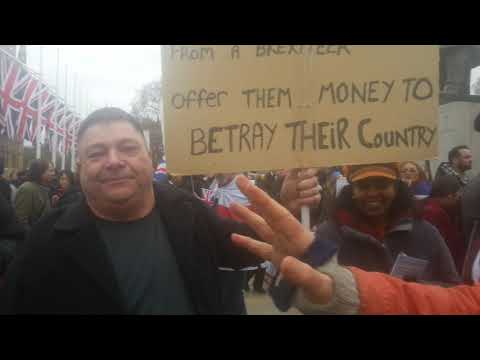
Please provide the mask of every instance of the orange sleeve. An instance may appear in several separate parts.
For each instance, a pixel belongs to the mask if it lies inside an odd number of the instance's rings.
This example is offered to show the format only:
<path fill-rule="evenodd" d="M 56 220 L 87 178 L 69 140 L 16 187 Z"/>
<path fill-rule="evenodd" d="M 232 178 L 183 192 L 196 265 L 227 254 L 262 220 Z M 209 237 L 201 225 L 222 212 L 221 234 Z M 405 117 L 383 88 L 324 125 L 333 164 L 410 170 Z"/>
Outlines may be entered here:
<path fill-rule="evenodd" d="M 359 293 L 360 303 L 359 313 L 367 315 L 380 314 L 391 314 L 436 315 L 459 315 L 480 314 L 480 284 L 473 286 L 460 286 L 449 288 L 445 288 L 437 286 L 411 283 L 389 276 L 385 274 L 366 272 L 356 268 L 350 268 L 356 281 Z"/>

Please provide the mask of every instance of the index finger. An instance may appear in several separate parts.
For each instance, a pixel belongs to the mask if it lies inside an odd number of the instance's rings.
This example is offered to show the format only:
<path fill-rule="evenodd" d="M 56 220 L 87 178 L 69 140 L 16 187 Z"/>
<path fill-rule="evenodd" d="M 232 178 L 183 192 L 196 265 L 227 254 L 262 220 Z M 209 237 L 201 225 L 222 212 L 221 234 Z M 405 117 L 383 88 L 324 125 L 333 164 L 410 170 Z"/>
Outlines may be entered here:
<path fill-rule="evenodd" d="M 293 215 L 285 208 L 272 199 L 263 191 L 254 185 L 244 176 L 237 176 L 237 184 L 239 188 L 247 197 L 254 206 L 259 209 L 266 222 L 276 231 L 287 235 L 287 237 L 296 235 L 300 232 L 305 231 L 303 227 Z"/>

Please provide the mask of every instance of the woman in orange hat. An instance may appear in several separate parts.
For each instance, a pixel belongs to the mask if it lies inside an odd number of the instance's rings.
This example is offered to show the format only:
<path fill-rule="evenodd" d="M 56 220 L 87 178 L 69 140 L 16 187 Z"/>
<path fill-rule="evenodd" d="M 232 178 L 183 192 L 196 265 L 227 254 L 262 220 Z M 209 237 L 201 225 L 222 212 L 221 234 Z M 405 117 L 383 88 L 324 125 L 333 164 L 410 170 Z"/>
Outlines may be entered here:
<path fill-rule="evenodd" d="M 344 188 L 329 211 L 329 219 L 318 226 L 316 238 L 339 244 L 338 259 L 340 265 L 357 267 L 363 270 L 397 274 L 411 280 L 422 282 L 449 284 L 456 284 L 461 281 L 449 250 L 438 231 L 415 212 L 415 202 L 407 184 L 400 180 L 399 170 L 396 163 L 347 166 L 345 170 L 349 185 Z"/>
<path fill-rule="evenodd" d="M 472 279 L 477 282 L 477 287 L 460 286 L 449 288 L 411 284 L 380 273 L 368 272 L 365 265 L 349 264 L 346 244 L 356 242 L 358 253 L 369 243 L 376 244 L 390 254 L 403 251 L 412 256 L 417 256 L 436 265 L 442 246 L 427 238 L 442 239 L 437 236 L 427 233 L 434 228 L 412 217 L 412 227 L 398 227 L 395 231 L 389 230 L 381 240 L 373 238 L 345 225 L 340 224 L 327 235 L 325 223 L 321 225 L 324 229 L 313 234 L 300 224 L 288 211 L 246 180 L 241 178 L 237 182 L 240 189 L 259 210 L 262 218 L 238 204 L 232 209 L 242 220 L 253 228 L 263 241 L 236 234 L 231 236 L 234 243 L 273 263 L 279 268 L 283 279 L 279 284 L 289 282 L 289 287 L 279 287 L 277 293 L 271 292 L 274 303 L 279 296 L 305 314 L 480 314 L 480 293 L 478 283 L 480 277 L 480 254 L 478 245 L 473 252 L 477 254 L 473 264 L 469 264 L 472 269 Z M 386 218 L 394 219 L 392 206 L 403 189 L 391 189 L 396 186 L 395 172 L 390 165 L 368 165 L 349 169 L 349 177 L 355 202 L 366 201 L 363 205 L 358 202 L 354 211 L 359 220 L 367 221 L 365 226 L 381 222 L 375 218 L 384 212 L 380 203 L 390 203 Z M 430 255 L 414 248 L 422 241 L 437 247 Z M 387 192 L 396 193 L 393 199 L 382 201 L 379 192 L 385 192 L 385 199 L 392 197 Z M 359 193 L 357 186 L 361 188 L 370 195 L 366 196 Z M 331 253 L 318 256 L 318 250 Z M 393 236 L 392 232 L 403 232 L 403 235 Z M 372 253 L 371 256 L 381 257 L 381 253 Z M 330 240 L 336 240 L 334 247 Z M 372 198 L 376 192 L 377 198 Z"/>

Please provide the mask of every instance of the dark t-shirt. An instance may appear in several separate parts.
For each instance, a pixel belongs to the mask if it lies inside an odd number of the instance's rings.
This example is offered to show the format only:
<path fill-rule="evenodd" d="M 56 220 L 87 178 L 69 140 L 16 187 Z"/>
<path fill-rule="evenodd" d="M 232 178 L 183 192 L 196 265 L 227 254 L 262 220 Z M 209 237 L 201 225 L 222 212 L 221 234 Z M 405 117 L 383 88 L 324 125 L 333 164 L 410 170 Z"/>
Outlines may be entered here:
<path fill-rule="evenodd" d="M 185 285 L 161 219 L 155 209 L 151 214 L 140 220 L 129 223 L 121 223 L 98 220 L 97 224 L 102 238 L 105 242 L 109 251 L 120 288 L 124 295 L 127 305 L 128 312 L 132 314 L 193 314 L 191 302 L 186 290 Z"/>

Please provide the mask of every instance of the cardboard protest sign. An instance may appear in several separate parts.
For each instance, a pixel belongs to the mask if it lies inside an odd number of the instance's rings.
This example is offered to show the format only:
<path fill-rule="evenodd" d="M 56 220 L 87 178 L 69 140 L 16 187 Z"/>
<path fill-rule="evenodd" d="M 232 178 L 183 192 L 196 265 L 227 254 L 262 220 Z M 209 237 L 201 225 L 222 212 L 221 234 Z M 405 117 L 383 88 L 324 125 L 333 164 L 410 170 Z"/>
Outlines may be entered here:
<path fill-rule="evenodd" d="M 186 46 L 163 46 L 162 59 L 166 157 L 170 171 L 186 175 L 219 172 L 226 173 L 231 172 L 328 166 L 334 165 L 428 159 L 437 156 L 437 136 L 439 81 L 439 46 L 382 45 L 370 46 L 332 45 L 254 45 Z"/>

